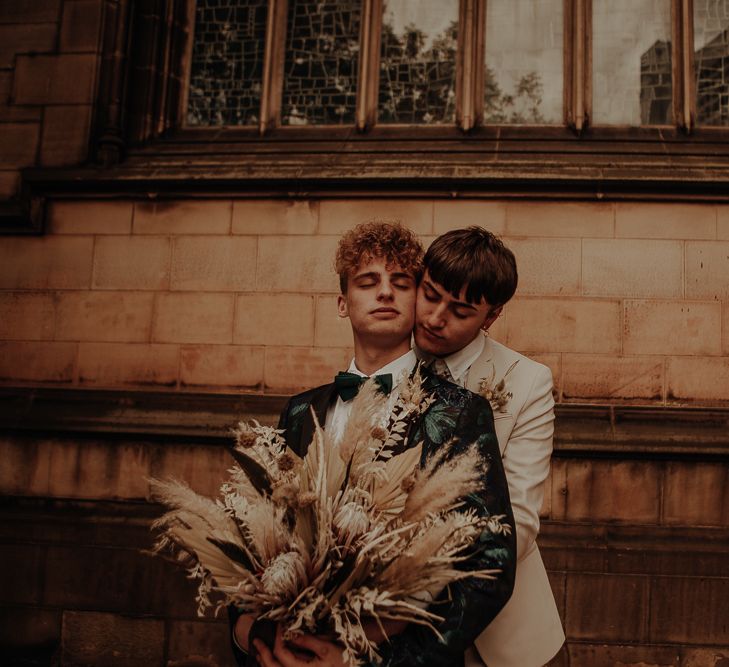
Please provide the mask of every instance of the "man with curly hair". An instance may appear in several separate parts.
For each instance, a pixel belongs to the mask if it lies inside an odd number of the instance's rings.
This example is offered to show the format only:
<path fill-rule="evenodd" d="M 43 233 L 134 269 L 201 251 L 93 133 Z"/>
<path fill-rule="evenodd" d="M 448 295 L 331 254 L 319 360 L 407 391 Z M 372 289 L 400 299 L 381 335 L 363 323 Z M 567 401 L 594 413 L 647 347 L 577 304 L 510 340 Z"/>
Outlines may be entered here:
<path fill-rule="evenodd" d="M 281 415 L 279 427 L 284 429 L 288 446 L 303 457 L 314 432 L 312 410 L 328 432 L 340 435 L 351 408 L 351 400 L 366 377 L 373 377 L 388 397 L 383 424 L 396 404 L 400 383 L 414 372 L 418 362 L 411 348 L 411 334 L 415 320 L 416 289 L 422 273 L 423 248 L 413 233 L 398 224 L 371 222 L 358 225 L 341 239 L 335 259 L 341 290 L 337 304 L 339 317 L 350 319 L 354 342 L 354 358 L 347 372 L 339 373 L 333 382 L 292 397 Z M 380 643 L 383 666 L 448 667 L 463 665 L 466 650 L 506 603 L 513 588 L 515 561 L 514 532 L 486 534 L 461 563 L 468 570 L 496 569 L 500 571 L 494 580 L 468 579 L 449 586 L 433 604 L 432 611 L 444 619 L 437 627 L 441 638 L 426 627 L 393 623 L 386 627 L 389 642 L 373 627 L 371 637 Z M 443 446 L 454 454 L 476 442 L 485 463 L 484 493 L 464 498 L 464 507 L 484 516 L 505 515 L 507 524 L 514 525 L 490 404 L 483 398 L 422 369 L 423 386 L 435 399 L 428 409 L 408 423 L 405 446 L 423 442 L 421 465 Z M 322 637 L 305 636 L 285 646 L 279 633 L 262 641 L 269 627 L 248 617 L 237 618 L 232 612 L 236 657 L 241 665 L 246 658 L 241 648 L 254 650 L 262 667 L 343 666 L 341 648 Z M 293 652 L 298 649 L 310 652 L 306 660 Z"/>

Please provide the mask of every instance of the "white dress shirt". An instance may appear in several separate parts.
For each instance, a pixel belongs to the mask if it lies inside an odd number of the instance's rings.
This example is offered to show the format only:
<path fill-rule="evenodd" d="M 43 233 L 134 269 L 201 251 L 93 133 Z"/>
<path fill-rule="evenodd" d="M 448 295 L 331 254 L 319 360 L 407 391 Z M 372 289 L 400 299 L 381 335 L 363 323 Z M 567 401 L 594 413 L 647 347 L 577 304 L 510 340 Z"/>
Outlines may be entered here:
<path fill-rule="evenodd" d="M 469 369 L 476 359 L 482 354 L 485 344 L 485 336 L 479 334 L 469 344 L 457 351 L 443 358 L 455 383 L 463 387 L 465 387 Z M 435 358 L 414 347 L 418 358 L 428 364 Z"/>
<path fill-rule="evenodd" d="M 417 357 L 412 349 L 400 357 L 392 361 L 370 375 L 392 374 L 393 380 L 392 390 L 388 397 L 382 417 L 382 425 L 386 423 L 398 397 L 402 381 L 411 374 L 417 362 Z M 335 403 L 328 408 L 325 424 L 325 430 L 337 441 L 341 436 L 352 408 L 352 400 L 344 402 L 339 396 Z M 369 377 L 357 368 L 354 358 L 347 371 L 365 377 Z"/>

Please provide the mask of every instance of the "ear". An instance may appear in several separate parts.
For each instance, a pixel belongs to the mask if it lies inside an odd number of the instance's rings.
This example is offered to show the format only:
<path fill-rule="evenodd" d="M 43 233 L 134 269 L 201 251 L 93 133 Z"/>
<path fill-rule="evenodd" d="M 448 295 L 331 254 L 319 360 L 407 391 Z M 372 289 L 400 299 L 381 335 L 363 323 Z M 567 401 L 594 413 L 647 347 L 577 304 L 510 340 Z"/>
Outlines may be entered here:
<path fill-rule="evenodd" d="M 341 318 L 348 318 L 348 306 L 346 296 L 340 293 L 337 298 L 337 306 L 338 316 Z"/>
<path fill-rule="evenodd" d="M 502 312 L 503 306 L 500 306 L 491 310 L 485 319 L 483 323 L 480 328 L 486 333 L 490 327 L 496 320 Z"/>

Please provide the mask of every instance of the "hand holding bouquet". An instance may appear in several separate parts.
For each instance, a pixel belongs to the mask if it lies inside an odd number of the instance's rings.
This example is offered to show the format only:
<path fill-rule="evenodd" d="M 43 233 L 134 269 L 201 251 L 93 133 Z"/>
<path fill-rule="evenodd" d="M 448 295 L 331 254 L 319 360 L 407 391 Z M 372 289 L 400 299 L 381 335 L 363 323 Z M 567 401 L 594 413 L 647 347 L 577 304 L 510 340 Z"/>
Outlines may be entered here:
<path fill-rule="evenodd" d="M 369 380 L 356 398 L 340 441 L 334 443 L 319 425 L 303 459 L 287 448 L 280 431 L 267 426 L 239 424 L 234 455 L 237 465 L 221 488 L 221 497 L 215 501 L 199 496 L 182 483 L 153 481 L 154 494 L 171 509 L 153 525 L 160 533 L 155 550 L 171 550 L 199 582 L 198 594 L 199 614 L 210 606 L 236 605 L 242 612 L 281 623 L 286 638 L 301 632 L 333 635 L 342 646 L 346 661 L 378 660 L 377 645 L 365 634 L 365 627 L 374 623 L 386 637 L 383 621 L 394 620 L 434 627 L 441 618 L 426 605 L 450 583 L 469 577 L 493 578 L 499 570 L 465 571 L 458 567 L 483 531 L 502 532 L 510 530 L 500 517 L 485 518 L 459 508 L 461 497 L 482 491 L 483 463 L 475 446 L 451 458 L 448 443 L 421 465 L 422 443 L 400 452 L 409 419 L 427 409 L 433 400 L 424 393 L 418 374 L 404 383 L 389 425 L 380 426 L 386 399 Z"/>

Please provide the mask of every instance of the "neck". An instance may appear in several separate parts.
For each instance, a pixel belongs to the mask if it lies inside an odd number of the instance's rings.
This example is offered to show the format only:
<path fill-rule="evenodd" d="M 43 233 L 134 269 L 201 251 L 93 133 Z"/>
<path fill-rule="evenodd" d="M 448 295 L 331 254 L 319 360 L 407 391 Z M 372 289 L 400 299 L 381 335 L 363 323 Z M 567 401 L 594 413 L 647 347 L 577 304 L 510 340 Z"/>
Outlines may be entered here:
<path fill-rule="evenodd" d="M 405 354 L 410 350 L 410 339 L 408 338 L 399 343 L 395 346 L 382 347 L 364 342 L 359 340 L 355 337 L 354 345 L 355 353 L 354 357 L 357 368 L 363 373 L 370 375 L 384 366 Z"/>

